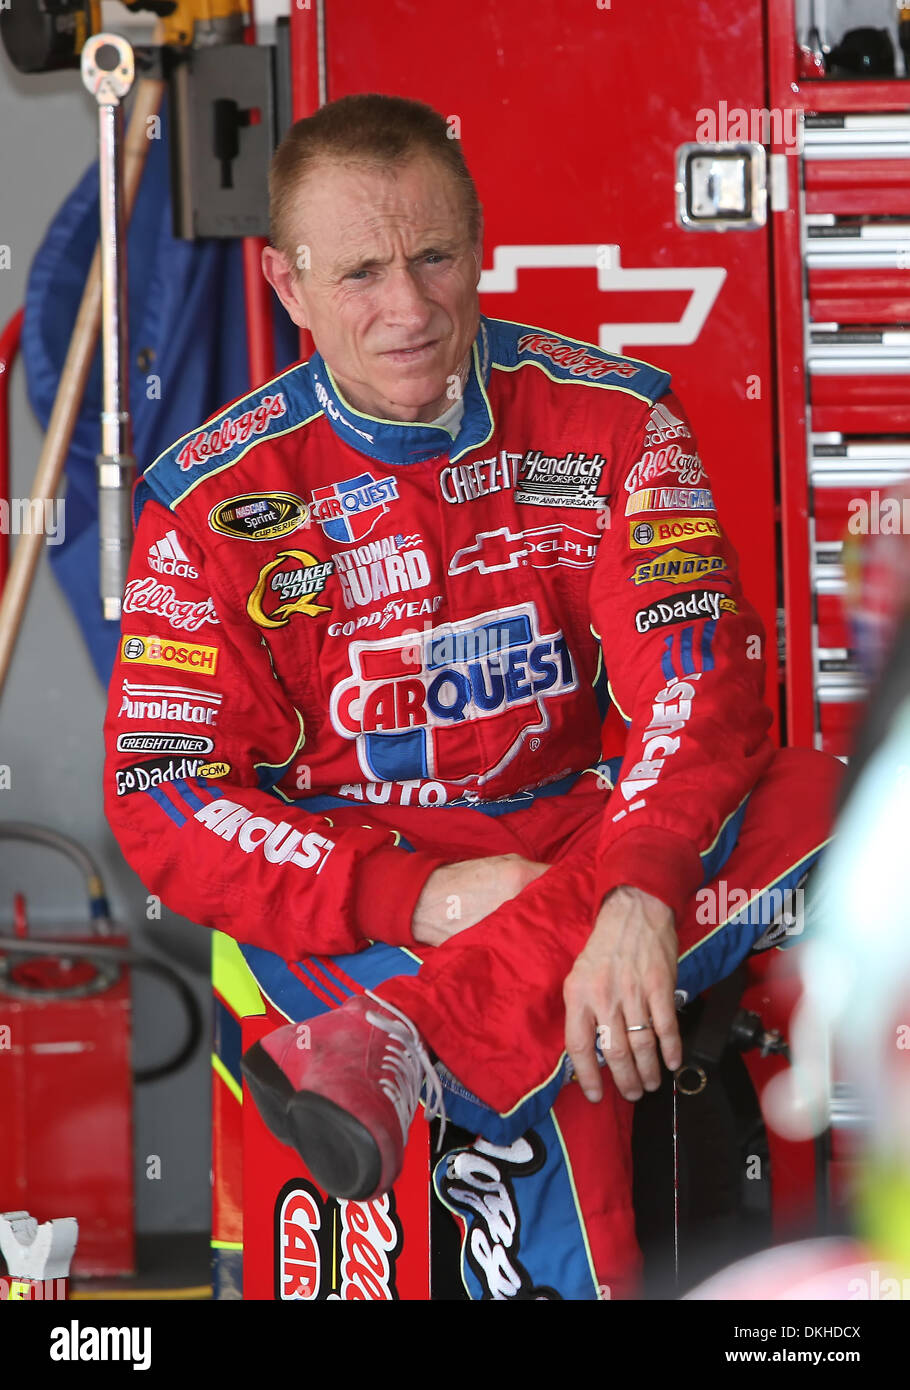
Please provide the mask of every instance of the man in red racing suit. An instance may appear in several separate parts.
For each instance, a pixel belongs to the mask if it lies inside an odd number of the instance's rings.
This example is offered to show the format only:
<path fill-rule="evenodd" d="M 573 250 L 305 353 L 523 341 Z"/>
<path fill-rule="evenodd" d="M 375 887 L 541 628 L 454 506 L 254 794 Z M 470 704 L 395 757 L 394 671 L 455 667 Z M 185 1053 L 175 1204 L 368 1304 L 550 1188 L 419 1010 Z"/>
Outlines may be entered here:
<path fill-rule="evenodd" d="M 837 761 L 803 749 L 776 753 L 767 736 L 761 622 L 744 596 L 690 424 L 665 372 L 556 333 L 479 316 L 474 275 L 470 342 L 456 392 L 426 410 L 377 408 L 334 369 L 340 351 L 312 314 L 308 322 L 322 351 L 234 403 L 154 460 L 136 487 L 136 534 L 107 718 L 106 812 L 126 858 L 171 909 L 288 962 L 396 947 L 422 968 L 356 989 L 347 1005 L 314 1021 L 309 1049 L 294 1047 L 293 1018 L 257 1051 L 245 1076 L 264 1117 L 337 1195 L 366 1197 L 392 1183 L 423 1074 L 443 1083 L 446 1111 L 493 1143 L 508 1144 L 553 1109 L 585 1219 L 592 1283 L 631 1290 L 636 1258 L 629 1175 L 630 1101 L 657 1084 L 657 1041 L 669 1067 L 681 1061 L 672 1005 L 728 974 L 764 932 L 760 916 L 705 912 L 718 873 L 748 893 L 798 882 L 827 838 Z M 425 308 L 431 328 L 448 292 L 422 282 L 406 314 L 390 289 L 391 342 L 417 342 L 421 330 L 395 328 Z M 606 951 L 591 931 L 606 903 L 621 904 L 625 926 Z M 636 945 L 647 937 L 661 941 L 667 976 Z M 410 159 L 403 171 L 444 180 L 434 160 Z M 406 353 L 433 354 L 431 345 L 389 349 L 404 378 Z M 610 1009 L 593 1002 L 608 972 L 615 981 Z M 612 1071 L 601 1083 L 594 1044 Z"/>

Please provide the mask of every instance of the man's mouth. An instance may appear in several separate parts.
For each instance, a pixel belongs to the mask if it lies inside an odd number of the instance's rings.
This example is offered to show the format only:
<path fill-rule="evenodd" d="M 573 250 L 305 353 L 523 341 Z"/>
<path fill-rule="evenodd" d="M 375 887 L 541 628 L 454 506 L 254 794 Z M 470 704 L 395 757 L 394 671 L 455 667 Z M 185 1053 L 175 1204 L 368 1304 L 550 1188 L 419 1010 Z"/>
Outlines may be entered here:
<path fill-rule="evenodd" d="M 418 360 L 425 356 L 429 356 L 437 345 L 437 340 L 432 340 L 411 347 L 388 350 L 380 354 L 392 360 L 404 362 Z"/>

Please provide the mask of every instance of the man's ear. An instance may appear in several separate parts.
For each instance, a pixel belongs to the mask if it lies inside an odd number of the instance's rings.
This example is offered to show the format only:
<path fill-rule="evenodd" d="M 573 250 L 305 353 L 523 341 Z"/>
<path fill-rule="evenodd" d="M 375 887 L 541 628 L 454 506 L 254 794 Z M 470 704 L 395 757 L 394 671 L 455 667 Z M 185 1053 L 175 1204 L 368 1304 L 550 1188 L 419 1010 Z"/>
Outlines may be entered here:
<path fill-rule="evenodd" d="M 484 231 L 482 211 L 476 240 L 472 249 L 474 255 L 476 267 L 476 276 L 475 287 L 478 283 L 482 272 L 483 254 L 483 235 Z"/>
<path fill-rule="evenodd" d="M 275 291 L 292 321 L 301 328 L 310 329 L 309 319 L 300 289 L 299 275 L 288 265 L 286 257 L 274 247 L 268 245 L 263 248 L 261 255 L 261 264 L 263 275 Z"/>

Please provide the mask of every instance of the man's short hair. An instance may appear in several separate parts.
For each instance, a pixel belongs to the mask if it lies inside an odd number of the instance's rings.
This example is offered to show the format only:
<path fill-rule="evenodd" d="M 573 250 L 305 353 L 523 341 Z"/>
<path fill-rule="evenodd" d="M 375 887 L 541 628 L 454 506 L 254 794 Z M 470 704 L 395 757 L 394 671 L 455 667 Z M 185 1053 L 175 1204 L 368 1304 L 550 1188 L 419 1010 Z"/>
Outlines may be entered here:
<path fill-rule="evenodd" d="M 474 181 L 465 162 L 460 142 L 452 137 L 446 118 L 425 103 L 400 97 L 373 93 L 347 96 L 327 104 L 290 127 L 272 157 L 269 178 L 270 208 L 270 241 L 293 266 L 297 255 L 294 230 L 294 204 L 305 175 L 317 161 L 362 163 L 387 168 L 422 152 L 436 158 L 453 176 L 461 193 L 470 240 L 475 242 L 481 227 L 481 209 Z"/>

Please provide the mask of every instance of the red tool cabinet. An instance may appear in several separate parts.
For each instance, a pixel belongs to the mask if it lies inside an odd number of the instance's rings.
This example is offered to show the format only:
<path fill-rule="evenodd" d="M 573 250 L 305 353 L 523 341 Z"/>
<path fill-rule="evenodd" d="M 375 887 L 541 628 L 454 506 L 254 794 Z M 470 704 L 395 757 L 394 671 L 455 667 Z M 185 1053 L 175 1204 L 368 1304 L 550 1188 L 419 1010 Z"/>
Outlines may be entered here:
<path fill-rule="evenodd" d="M 864 686 L 844 619 L 842 541 L 853 500 L 887 495 L 910 469 L 910 81 L 798 80 L 792 1 L 768 7 L 769 103 L 798 108 L 803 124 L 802 153 L 787 163 L 787 207 L 774 215 L 775 308 L 779 391 L 779 466 L 784 579 L 782 595 L 787 655 L 785 674 L 788 742 L 814 745 L 844 757 L 863 707 Z"/>

